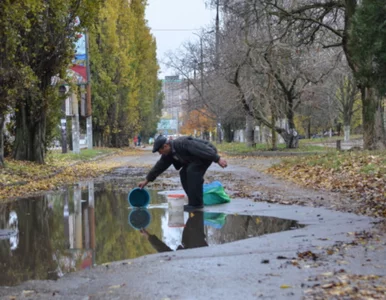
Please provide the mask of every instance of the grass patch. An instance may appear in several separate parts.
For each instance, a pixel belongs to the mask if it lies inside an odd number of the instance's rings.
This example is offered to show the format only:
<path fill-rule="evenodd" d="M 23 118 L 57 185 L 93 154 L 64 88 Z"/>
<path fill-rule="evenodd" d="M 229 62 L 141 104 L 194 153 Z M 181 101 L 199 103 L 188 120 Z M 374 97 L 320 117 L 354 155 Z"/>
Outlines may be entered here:
<path fill-rule="evenodd" d="M 248 147 L 245 143 L 233 142 L 231 143 L 226 143 L 216 144 L 217 149 L 221 152 L 235 154 L 245 154 L 262 151 L 270 151 L 275 152 L 271 150 L 271 146 L 267 144 L 258 144 L 254 147 Z M 294 149 L 287 149 L 285 144 L 279 144 L 277 152 L 317 152 L 334 151 L 334 149 L 323 146 L 319 146 L 304 144 L 300 139 L 299 147 Z"/>
<path fill-rule="evenodd" d="M 59 151 L 50 151 L 46 157 L 45 164 L 39 164 L 32 162 L 15 160 L 7 158 L 5 160 L 5 167 L 0 169 L 0 186 L 3 185 L 17 184 L 34 180 L 38 180 L 41 178 L 49 177 L 55 174 L 63 168 L 77 162 L 86 162 L 104 154 L 111 154 L 117 152 L 117 149 L 101 148 L 96 148 L 92 149 L 84 149 L 78 154 L 70 152 L 63 154 Z"/>
<path fill-rule="evenodd" d="M 366 166 L 365 166 L 360 169 L 360 172 L 366 174 L 374 174 L 377 170 L 377 166 L 374 165 L 374 164 L 370 164 Z"/>
<path fill-rule="evenodd" d="M 273 166 L 266 171 L 276 176 L 282 178 L 313 188 L 319 188 L 337 192 L 341 192 L 349 194 L 351 198 L 361 204 L 356 206 L 356 213 L 364 214 L 379 217 L 386 217 L 386 195 L 385 191 L 386 181 L 386 151 L 345 151 L 341 152 L 329 153 L 321 155 L 311 155 L 282 159 L 280 163 Z"/>
<path fill-rule="evenodd" d="M 341 140 L 343 143 L 344 137 L 345 136 L 335 136 L 331 137 L 324 137 L 320 138 L 304 139 L 300 140 L 302 144 L 319 143 L 330 143 L 338 141 L 336 140 Z M 350 138 L 350 140 L 355 140 L 362 139 L 363 137 L 363 135 L 351 135 Z"/>
<path fill-rule="evenodd" d="M 59 151 L 52 151 L 47 154 L 45 164 L 39 164 L 27 161 L 19 161 L 8 158 L 5 159 L 5 167 L 0 168 L 0 202 L 4 200 L 32 194 L 43 191 L 53 190 L 66 184 L 71 184 L 85 178 L 94 178 L 115 168 L 121 165 L 119 160 L 105 160 L 94 159 L 104 154 L 119 155 L 136 155 L 137 151 L 129 148 L 123 149 L 96 148 L 82 150 L 78 155 L 71 152 L 64 154 Z"/>
<path fill-rule="evenodd" d="M 356 173 L 371 174 L 377 173 L 378 174 L 386 174 L 386 151 L 381 152 L 359 151 L 354 152 L 346 151 L 341 152 L 337 151 L 330 151 L 323 154 L 300 157 L 290 157 L 282 159 L 282 165 L 290 168 L 295 166 L 299 166 L 312 168 L 317 167 L 322 169 L 340 171 L 355 171 Z"/>
<path fill-rule="evenodd" d="M 324 155 L 313 156 L 313 157 L 306 159 L 306 165 L 312 167 L 320 167 L 328 169 L 339 170 L 339 169 L 342 165 L 344 159 L 341 154 L 341 153 L 334 151 L 335 152 L 330 152 Z"/>
<path fill-rule="evenodd" d="M 81 150 L 79 154 L 73 153 L 74 152 L 69 152 L 64 154 L 59 151 L 51 151 L 47 154 L 46 161 L 49 163 L 63 162 L 78 161 L 88 161 L 93 159 L 101 155 L 107 154 L 111 154 L 118 151 L 116 150 L 118 149 L 108 148 L 95 148 L 91 149 L 85 149 Z"/>

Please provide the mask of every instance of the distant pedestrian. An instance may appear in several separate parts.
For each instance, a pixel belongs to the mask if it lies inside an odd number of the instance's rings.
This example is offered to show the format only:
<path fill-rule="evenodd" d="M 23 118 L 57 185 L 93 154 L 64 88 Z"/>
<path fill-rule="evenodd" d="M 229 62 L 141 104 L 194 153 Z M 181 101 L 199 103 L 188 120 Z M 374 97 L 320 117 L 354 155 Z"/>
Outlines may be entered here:
<path fill-rule="evenodd" d="M 137 146 L 138 141 L 138 137 L 136 135 L 133 140 L 134 144 L 134 146 Z"/>
<path fill-rule="evenodd" d="M 146 179 L 137 185 L 141 188 L 145 187 L 149 182 L 153 181 L 161 174 L 173 164 L 176 169 L 180 171 L 180 178 L 182 186 L 188 197 L 188 205 L 184 205 L 184 210 L 193 210 L 203 208 L 203 191 L 204 175 L 212 162 L 216 162 L 223 168 L 227 167 L 227 162 L 217 154 L 217 150 L 214 145 L 207 141 L 191 137 L 180 137 L 173 140 L 169 140 L 164 136 L 160 135 L 156 139 L 153 146 L 153 153 L 158 151 L 161 157 L 149 172 L 146 177 Z"/>
<path fill-rule="evenodd" d="M 137 138 L 138 142 L 138 146 L 141 146 L 141 137 L 139 134 Z"/>

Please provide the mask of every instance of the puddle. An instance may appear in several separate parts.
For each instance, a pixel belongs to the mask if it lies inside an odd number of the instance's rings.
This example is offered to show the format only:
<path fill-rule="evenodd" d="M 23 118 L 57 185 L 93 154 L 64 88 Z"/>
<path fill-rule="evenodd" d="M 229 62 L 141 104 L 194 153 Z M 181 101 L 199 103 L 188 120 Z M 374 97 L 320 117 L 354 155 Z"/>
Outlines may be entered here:
<path fill-rule="evenodd" d="M 153 253 L 217 245 L 261 235 L 303 227 L 295 221 L 277 218 L 245 215 L 227 215 L 222 213 L 196 212 L 190 213 L 168 208 L 166 197 L 150 190 L 151 204 L 147 209 L 131 209 L 128 204 L 128 193 L 121 190 L 114 189 L 113 185 L 87 183 L 69 189 L 62 193 L 52 194 L 41 197 L 22 199 L 16 202 L 0 205 L 0 285 L 15 285 L 28 280 L 57 279 L 66 273 L 88 268 L 108 262 L 134 258 Z"/>

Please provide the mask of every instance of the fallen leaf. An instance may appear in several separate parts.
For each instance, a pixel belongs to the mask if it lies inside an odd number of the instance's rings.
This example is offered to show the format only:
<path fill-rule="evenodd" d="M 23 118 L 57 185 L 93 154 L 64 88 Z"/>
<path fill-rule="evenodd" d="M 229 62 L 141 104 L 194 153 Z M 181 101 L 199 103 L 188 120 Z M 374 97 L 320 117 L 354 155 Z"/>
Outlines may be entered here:
<path fill-rule="evenodd" d="M 283 289 L 292 288 L 292 286 L 284 284 L 279 287 Z"/>

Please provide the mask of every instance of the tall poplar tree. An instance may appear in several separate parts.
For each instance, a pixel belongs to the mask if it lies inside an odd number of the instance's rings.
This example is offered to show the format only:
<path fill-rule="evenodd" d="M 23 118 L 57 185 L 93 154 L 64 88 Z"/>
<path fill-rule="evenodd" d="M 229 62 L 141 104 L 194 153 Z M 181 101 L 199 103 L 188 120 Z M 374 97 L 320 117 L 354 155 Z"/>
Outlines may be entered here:
<path fill-rule="evenodd" d="M 156 48 L 154 39 L 148 27 L 144 16 L 146 1 L 140 0 L 127 1 L 123 0 L 112 0 L 105 3 L 97 20 L 95 29 L 90 32 L 91 58 L 91 65 L 93 92 L 92 96 L 93 108 L 93 117 L 94 139 L 97 145 L 115 147 L 128 146 L 131 138 L 143 129 L 156 128 L 156 122 L 149 122 L 150 116 L 156 121 L 160 111 L 159 98 L 161 87 L 157 78 L 158 66 L 156 58 Z"/>

